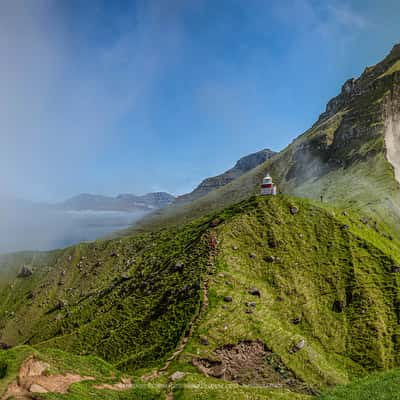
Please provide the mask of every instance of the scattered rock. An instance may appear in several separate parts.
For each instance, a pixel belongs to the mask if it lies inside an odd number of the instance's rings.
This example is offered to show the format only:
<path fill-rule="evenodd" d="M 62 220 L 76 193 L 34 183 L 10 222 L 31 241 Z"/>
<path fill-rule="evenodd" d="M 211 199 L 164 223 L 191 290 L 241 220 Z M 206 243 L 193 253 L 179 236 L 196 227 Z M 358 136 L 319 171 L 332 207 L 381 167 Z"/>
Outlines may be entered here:
<path fill-rule="evenodd" d="M 20 278 L 25 278 L 30 277 L 33 273 L 31 269 L 31 268 L 26 265 L 23 265 L 20 270 L 17 276 Z"/>
<path fill-rule="evenodd" d="M 67 303 L 62 300 L 59 300 L 56 304 L 54 308 L 57 310 L 60 310 L 65 308 L 66 304 Z"/>
<path fill-rule="evenodd" d="M 395 273 L 400 273 L 400 266 L 396 265 L 392 267 L 392 272 Z"/>
<path fill-rule="evenodd" d="M 110 257 L 119 257 L 119 253 L 115 252 L 112 252 L 110 255 Z"/>
<path fill-rule="evenodd" d="M 209 341 L 206 337 L 202 336 L 199 338 L 200 343 L 203 345 L 209 345 Z"/>
<path fill-rule="evenodd" d="M 48 393 L 48 390 L 43 387 L 39 385 L 34 383 L 29 387 L 29 391 L 33 393 Z"/>
<path fill-rule="evenodd" d="M 293 345 L 292 350 L 293 353 L 295 353 L 299 351 L 305 347 L 305 341 L 306 340 L 302 339 L 300 341 Z"/>
<path fill-rule="evenodd" d="M 256 306 L 256 302 L 247 302 L 245 303 L 246 307 L 250 307 L 255 308 Z"/>
<path fill-rule="evenodd" d="M 60 273 L 60 274 L 63 278 L 66 274 L 66 271 L 64 270 L 63 269 Z"/>
<path fill-rule="evenodd" d="M 342 216 L 348 216 L 348 213 L 345 211 L 343 211 L 342 214 Z"/>
<path fill-rule="evenodd" d="M 251 287 L 248 291 L 248 293 L 254 296 L 256 296 L 261 297 L 261 293 L 260 290 L 254 287 L 252 289 Z"/>
<path fill-rule="evenodd" d="M 182 272 L 183 270 L 184 264 L 180 262 L 177 262 L 172 268 L 173 272 Z"/>
<path fill-rule="evenodd" d="M 265 261 L 270 262 L 268 263 L 273 263 L 275 261 L 275 257 L 271 255 L 270 255 L 266 257 L 265 256 Z"/>
<path fill-rule="evenodd" d="M 255 253 L 251 253 L 250 252 L 249 257 L 253 259 L 256 258 L 256 254 Z"/>
<path fill-rule="evenodd" d="M 369 218 L 364 217 L 360 218 L 360 220 L 364 225 L 368 224 L 369 220 L 367 219 Z"/>
<path fill-rule="evenodd" d="M 346 301 L 339 300 L 335 300 L 332 307 L 333 311 L 340 313 L 344 310 L 346 305 L 345 302 Z"/>
<path fill-rule="evenodd" d="M 225 296 L 224 299 L 225 302 L 232 302 L 232 300 L 233 300 L 231 296 Z"/>
<path fill-rule="evenodd" d="M 233 250 L 238 250 L 238 246 L 235 245 L 233 246 L 232 247 Z"/>
<path fill-rule="evenodd" d="M 124 272 L 121 276 L 121 278 L 124 282 L 125 281 L 130 279 L 129 275 L 128 275 L 125 273 Z"/>
<path fill-rule="evenodd" d="M 268 240 L 268 246 L 271 248 L 277 248 L 279 246 L 279 242 L 276 240 L 271 238 L 271 239 Z"/>
<path fill-rule="evenodd" d="M 216 227 L 222 222 L 220 218 L 214 218 L 209 224 L 209 226 L 213 228 Z"/>
<path fill-rule="evenodd" d="M 186 374 L 185 373 L 180 371 L 178 371 L 174 372 L 170 377 L 170 379 L 173 383 L 174 382 L 176 381 L 184 378 Z"/>
<path fill-rule="evenodd" d="M 292 322 L 292 323 L 296 325 L 300 323 L 301 322 L 301 318 L 299 317 L 297 317 L 293 319 Z"/>
<path fill-rule="evenodd" d="M 246 309 L 245 312 L 247 314 L 253 314 L 253 310 L 251 309 Z"/>
<path fill-rule="evenodd" d="M 294 215 L 298 213 L 299 211 L 300 210 L 296 207 L 294 206 L 293 205 L 290 209 L 291 214 Z"/>
<path fill-rule="evenodd" d="M 350 225 L 344 224 L 342 227 L 343 230 L 349 230 L 350 227 L 348 226 Z"/>
<path fill-rule="evenodd" d="M 0 342 L 0 350 L 7 350 L 11 348 L 12 348 L 12 346 L 6 343 L 2 342 Z"/>

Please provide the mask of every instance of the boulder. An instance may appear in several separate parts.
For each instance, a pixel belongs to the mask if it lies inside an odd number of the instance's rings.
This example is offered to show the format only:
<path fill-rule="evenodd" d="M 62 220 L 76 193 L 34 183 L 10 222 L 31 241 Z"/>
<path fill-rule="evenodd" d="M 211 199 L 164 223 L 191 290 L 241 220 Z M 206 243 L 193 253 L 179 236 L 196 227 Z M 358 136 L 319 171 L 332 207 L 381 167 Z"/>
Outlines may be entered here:
<path fill-rule="evenodd" d="M 176 262 L 172 268 L 173 272 L 182 272 L 183 270 L 184 264 L 180 262 Z"/>
<path fill-rule="evenodd" d="M 294 206 L 293 205 L 290 209 L 291 214 L 294 215 L 298 213 L 299 211 L 300 210 L 296 207 Z"/>
<path fill-rule="evenodd" d="M 346 305 L 344 300 L 335 300 L 332 307 L 333 311 L 340 313 L 344 310 Z"/>
<path fill-rule="evenodd" d="M 206 337 L 202 336 L 199 338 L 201 344 L 204 345 L 209 345 L 209 341 Z"/>
<path fill-rule="evenodd" d="M 232 302 L 232 300 L 233 300 L 231 296 L 225 296 L 224 299 L 225 302 Z"/>
<path fill-rule="evenodd" d="M 260 290 L 254 287 L 252 289 L 251 287 L 248 291 L 248 293 L 254 296 L 256 296 L 260 297 L 261 295 L 261 294 Z"/>
<path fill-rule="evenodd" d="M 274 262 L 275 261 L 275 257 L 271 255 L 270 255 L 266 257 L 265 256 L 265 261 L 269 262 L 270 263 Z"/>
<path fill-rule="evenodd" d="M 305 347 L 305 341 L 306 340 L 302 339 L 301 340 L 294 344 L 292 348 L 292 352 L 295 353 L 299 351 Z"/>
<path fill-rule="evenodd" d="M 0 350 L 7 350 L 11 348 L 12 348 L 12 346 L 4 342 L 0 342 Z"/>
<path fill-rule="evenodd" d="M 170 379 L 173 383 L 174 382 L 181 379 L 185 377 L 186 374 L 185 373 L 180 371 L 178 371 L 174 372 L 170 377 Z"/>
<path fill-rule="evenodd" d="M 33 273 L 30 267 L 26 266 L 28 265 L 23 265 L 20 270 L 18 274 L 18 277 L 21 278 L 25 278 L 30 277 Z"/>
<path fill-rule="evenodd" d="M 251 253 L 250 252 L 249 257 L 253 259 L 256 258 L 256 254 L 255 253 Z"/>

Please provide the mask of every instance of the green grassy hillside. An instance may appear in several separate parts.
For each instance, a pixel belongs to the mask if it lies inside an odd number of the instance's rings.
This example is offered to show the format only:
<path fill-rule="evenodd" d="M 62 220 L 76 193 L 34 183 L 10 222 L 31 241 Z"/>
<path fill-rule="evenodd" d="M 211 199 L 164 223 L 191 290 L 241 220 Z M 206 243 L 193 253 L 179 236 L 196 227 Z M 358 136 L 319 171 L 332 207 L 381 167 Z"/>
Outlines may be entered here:
<path fill-rule="evenodd" d="M 399 281 L 400 247 L 397 240 L 373 219 L 303 199 L 283 196 L 267 197 L 258 196 L 237 204 L 209 217 L 205 217 L 179 228 L 80 245 L 52 253 L 22 258 L 34 272 L 30 277 L 12 279 L 0 292 L 0 341 L 15 345 L 26 344 L 43 354 L 58 348 L 69 354 L 99 356 L 120 370 L 138 375 L 163 364 L 193 322 L 189 343 L 166 371 L 167 376 L 178 369 L 187 372 L 185 380 L 201 387 L 193 393 L 193 386 L 175 386 L 176 398 L 221 398 L 233 389 L 239 398 L 303 399 L 332 385 L 346 383 L 371 371 L 389 369 L 399 365 Z M 222 385 L 209 385 L 215 381 L 213 368 L 223 365 L 222 354 L 231 359 L 230 351 L 238 346 L 257 346 L 262 344 L 265 355 L 255 360 L 257 373 L 239 371 L 223 380 L 217 379 Z M 209 237 L 218 238 L 218 247 L 215 255 Z M 203 374 L 201 364 L 210 367 L 210 378 Z M 202 303 L 204 307 L 200 319 L 195 319 Z M 204 297 L 203 286 L 208 287 L 208 297 Z M 257 389 L 250 387 L 254 383 L 261 386 Z"/>
<path fill-rule="evenodd" d="M 75 246 L 59 252 L 51 253 L 46 257 L 33 257 L 29 265 L 33 271 L 32 277 L 16 278 L 0 292 L 0 318 L 1 340 L 10 344 L 31 344 L 42 348 L 57 347 L 80 354 L 96 354 L 129 370 L 156 362 L 174 348 L 200 304 L 200 284 L 208 262 L 208 244 L 204 236 L 208 228 L 207 222 L 200 221 L 181 229 L 141 235 L 121 240 L 103 241 Z"/>

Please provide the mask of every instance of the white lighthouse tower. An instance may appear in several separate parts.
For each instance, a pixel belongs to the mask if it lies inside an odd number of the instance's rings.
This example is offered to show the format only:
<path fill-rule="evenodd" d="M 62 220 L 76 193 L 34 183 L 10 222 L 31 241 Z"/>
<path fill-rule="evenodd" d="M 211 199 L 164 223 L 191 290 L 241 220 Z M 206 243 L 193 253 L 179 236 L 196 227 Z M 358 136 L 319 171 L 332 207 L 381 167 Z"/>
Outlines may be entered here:
<path fill-rule="evenodd" d="M 264 178 L 262 183 L 261 186 L 261 195 L 276 195 L 277 190 L 276 187 L 276 186 L 273 182 L 271 177 L 268 173 Z"/>

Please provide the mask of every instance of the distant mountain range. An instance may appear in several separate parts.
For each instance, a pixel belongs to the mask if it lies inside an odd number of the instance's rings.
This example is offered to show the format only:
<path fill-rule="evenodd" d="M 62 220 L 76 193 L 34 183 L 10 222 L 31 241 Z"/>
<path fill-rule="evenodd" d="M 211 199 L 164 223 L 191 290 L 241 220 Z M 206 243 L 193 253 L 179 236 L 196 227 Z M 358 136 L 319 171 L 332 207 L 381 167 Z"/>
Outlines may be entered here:
<path fill-rule="evenodd" d="M 277 153 L 269 149 L 264 149 L 259 151 L 245 156 L 239 159 L 233 167 L 221 174 L 213 177 L 206 178 L 191 192 L 177 197 L 165 192 L 160 192 L 150 193 L 139 196 L 131 194 L 120 194 L 115 197 L 91 194 L 80 194 L 55 205 L 58 209 L 70 211 L 82 211 L 86 210 L 101 211 L 150 211 L 160 209 L 172 204 L 180 205 L 189 203 L 202 197 L 213 191 L 226 185 L 269 159 Z"/>
<path fill-rule="evenodd" d="M 149 211 L 162 208 L 172 203 L 175 199 L 174 195 L 164 192 L 156 192 L 139 196 L 131 194 L 120 194 L 115 197 L 91 194 L 80 194 L 69 199 L 61 203 L 56 204 L 55 207 L 62 210 L 75 211 L 82 211 L 86 210 L 101 211 Z"/>

